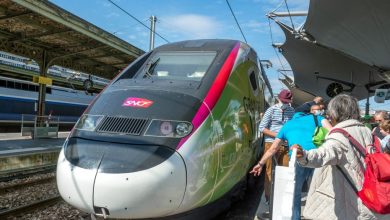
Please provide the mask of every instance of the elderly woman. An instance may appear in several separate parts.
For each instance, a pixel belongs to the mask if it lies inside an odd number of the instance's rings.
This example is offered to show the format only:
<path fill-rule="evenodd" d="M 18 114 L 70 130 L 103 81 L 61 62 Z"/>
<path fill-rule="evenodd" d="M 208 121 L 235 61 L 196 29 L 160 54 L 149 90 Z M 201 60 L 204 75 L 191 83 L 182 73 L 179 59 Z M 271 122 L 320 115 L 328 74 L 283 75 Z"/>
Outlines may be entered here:
<path fill-rule="evenodd" d="M 342 169 L 346 176 L 350 177 L 350 181 L 360 190 L 362 186 L 364 174 L 364 159 L 354 147 L 350 144 L 349 140 L 340 133 L 335 132 L 328 135 L 323 145 L 316 149 L 308 151 L 304 151 L 300 146 L 291 146 L 298 148 L 297 156 L 299 164 L 305 167 L 320 168 L 315 169 L 309 191 L 304 212 L 305 218 L 314 219 L 340 219 L 345 220 L 368 219 L 390 219 L 390 215 L 380 215 L 374 213 L 364 206 L 343 174 L 338 170 L 337 166 Z M 361 145 L 366 146 L 372 142 L 372 138 L 371 131 L 359 121 L 359 109 L 356 99 L 348 95 L 342 94 L 333 98 L 329 103 L 327 112 L 331 120 L 333 128 L 341 128 L 345 130 L 355 138 Z"/>

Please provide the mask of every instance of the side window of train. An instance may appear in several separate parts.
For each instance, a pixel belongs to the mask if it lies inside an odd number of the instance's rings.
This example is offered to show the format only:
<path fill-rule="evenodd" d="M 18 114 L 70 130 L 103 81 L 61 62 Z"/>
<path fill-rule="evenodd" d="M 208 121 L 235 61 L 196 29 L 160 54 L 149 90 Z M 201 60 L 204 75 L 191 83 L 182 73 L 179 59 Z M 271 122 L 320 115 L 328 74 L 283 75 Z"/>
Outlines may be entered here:
<path fill-rule="evenodd" d="M 252 88 L 254 92 L 256 92 L 258 88 L 257 79 L 254 71 L 251 71 L 250 75 L 249 76 L 250 83 Z"/>
<path fill-rule="evenodd" d="M 141 67 L 145 62 L 147 59 L 152 53 L 148 53 L 144 55 L 137 60 L 132 63 L 131 66 L 125 68 L 128 68 L 124 70 L 123 69 L 124 73 L 118 78 L 117 82 L 118 81 L 122 79 L 128 79 L 133 78 L 136 73 L 138 72 Z"/>

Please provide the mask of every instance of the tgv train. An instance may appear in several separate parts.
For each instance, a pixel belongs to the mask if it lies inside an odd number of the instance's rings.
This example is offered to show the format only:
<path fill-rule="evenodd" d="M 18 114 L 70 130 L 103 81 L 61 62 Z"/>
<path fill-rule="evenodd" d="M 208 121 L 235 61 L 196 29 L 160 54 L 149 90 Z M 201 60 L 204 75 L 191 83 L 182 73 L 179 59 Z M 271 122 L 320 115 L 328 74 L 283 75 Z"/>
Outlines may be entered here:
<path fill-rule="evenodd" d="M 67 139 L 59 156 L 57 168 L 57 181 L 59 192 L 66 202 L 83 211 L 107 218 L 130 218 L 207 219 L 213 217 L 226 207 L 244 188 L 249 171 L 258 157 L 260 148 L 258 140 L 256 123 L 259 119 L 259 113 L 264 110 L 264 84 L 256 53 L 247 44 L 232 40 L 196 40 L 168 44 L 155 49 L 139 58 L 114 79 L 111 83 L 90 105 L 79 120 Z"/>

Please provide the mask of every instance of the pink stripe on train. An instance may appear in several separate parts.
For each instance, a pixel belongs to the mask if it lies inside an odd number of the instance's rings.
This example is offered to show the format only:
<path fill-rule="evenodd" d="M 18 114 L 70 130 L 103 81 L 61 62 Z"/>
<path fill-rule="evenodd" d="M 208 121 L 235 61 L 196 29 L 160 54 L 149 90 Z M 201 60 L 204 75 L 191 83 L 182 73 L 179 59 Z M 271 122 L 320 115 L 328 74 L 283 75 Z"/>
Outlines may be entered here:
<path fill-rule="evenodd" d="M 240 43 L 237 43 L 231 52 L 223 65 L 220 70 L 216 78 L 204 100 L 192 121 L 194 127 L 192 133 L 196 131 L 199 126 L 203 123 L 210 113 L 219 99 L 225 87 L 237 57 L 238 52 L 240 47 Z M 186 141 L 190 136 L 182 138 L 178 145 L 176 149 L 178 150 Z"/>

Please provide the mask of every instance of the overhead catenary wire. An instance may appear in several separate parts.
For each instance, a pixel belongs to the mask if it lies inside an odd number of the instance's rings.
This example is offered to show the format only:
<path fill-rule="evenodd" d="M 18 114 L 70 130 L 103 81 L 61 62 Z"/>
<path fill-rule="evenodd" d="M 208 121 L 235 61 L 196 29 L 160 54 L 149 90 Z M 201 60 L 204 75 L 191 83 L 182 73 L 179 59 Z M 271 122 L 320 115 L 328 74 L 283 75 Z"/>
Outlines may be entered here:
<path fill-rule="evenodd" d="M 247 41 L 243 32 L 239 23 L 238 22 L 238 21 L 234 13 L 228 0 L 226 0 L 226 2 L 231 12 L 231 14 L 232 14 L 239 29 L 245 42 L 246 44 L 247 42 Z"/>
<path fill-rule="evenodd" d="M 150 30 L 151 31 L 152 31 L 151 28 L 146 25 L 141 21 L 127 11 L 121 7 L 111 0 L 106 0 L 108 1 L 122 11 L 129 16 L 135 20 L 143 26 Z M 156 32 L 154 31 L 155 34 L 168 43 L 170 42 L 165 38 Z"/>
<path fill-rule="evenodd" d="M 271 22 L 269 17 L 268 20 L 270 34 L 271 42 L 272 44 L 276 43 L 274 41 L 274 39 L 272 31 Z M 286 69 L 280 57 L 278 52 L 277 52 L 275 47 L 274 46 L 274 51 L 279 61 L 279 62 L 283 69 Z"/>
<path fill-rule="evenodd" d="M 273 13 L 276 12 L 279 8 L 280 10 L 280 7 L 284 4 L 284 0 L 282 0 L 276 8 L 272 11 L 269 13 Z"/>
<path fill-rule="evenodd" d="M 291 14 L 289 8 L 288 3 L 287 5 L 287 0 L 284 0 L 286 6 L 289 16 L 293 30 L 295 31 L 295 29 Z"/>

